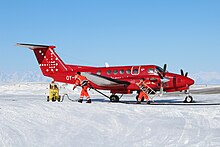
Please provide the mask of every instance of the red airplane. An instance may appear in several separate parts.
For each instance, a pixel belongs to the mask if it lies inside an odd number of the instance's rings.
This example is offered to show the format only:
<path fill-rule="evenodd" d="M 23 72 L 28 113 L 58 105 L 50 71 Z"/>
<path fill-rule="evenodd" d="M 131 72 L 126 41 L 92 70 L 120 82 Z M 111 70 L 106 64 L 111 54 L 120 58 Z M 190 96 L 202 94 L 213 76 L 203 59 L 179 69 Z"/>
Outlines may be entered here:
<path fill-rule="evenodd" d="M 51 77 L 54 81 L 72 84 L 76 83 L 74 77 L 76 74 L 76 72 L 80 72 L 89 79 L 93 88 L 100 93 L 107 97 L 113 102 L 118 102 L 120 98 L 117 94 L 131 94 L 135 91 L 140 92 L 140 89 L 136 83 L 139 83 L 140 78 L 144 78 L 147 82 L 148 88 L 151 94 L 155 95 L 159 93 L 168 92 L 185 91 L 187 95 L 184 102 L 192 103 L 193 97 L 189 93 L 189 87 L 194 84 L 194 80 L 188 77 L 187 78 L 188 72 L 184 73 L 182 69 L 180 75 L 166 71 L 167 66 L 165 63 L 164 68 L 154 65 L 127 66 L 101 67 L 82 66 L 65 64 L 56 53 L 54 50 L 55 46 L 39 45 L 29 44 L 25 44 L 17 43 L 17 46 L 25 47 L 30 49 L 34 51 L 36 57 L 42 72 L 44 76 Z M 109 90 L 113 94 L 109 97 L 96 89 L 103 90 Z"/>

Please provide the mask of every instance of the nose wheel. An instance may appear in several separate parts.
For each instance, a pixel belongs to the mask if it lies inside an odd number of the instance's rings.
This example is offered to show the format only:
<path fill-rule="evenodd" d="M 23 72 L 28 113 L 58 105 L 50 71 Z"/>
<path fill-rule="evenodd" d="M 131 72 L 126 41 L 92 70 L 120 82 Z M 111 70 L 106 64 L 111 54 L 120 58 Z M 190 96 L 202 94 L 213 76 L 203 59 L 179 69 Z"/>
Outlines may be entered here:
<path fill-rule="evenodd" d="M 187 96 L 186 97 L 184 101 L 184 103 L 192 103 L 193 101 L 193 97 L 189 95 Z"/>
<path fill-rule="evenodd" d="M 185 92 L 186 96 L 184 101 L 182 102 L 187 103 L 192 103 L 193 102 L 193 98 L 190 94 L 190 88 L 189 86 L 187 90 L 185 90 Z"/>

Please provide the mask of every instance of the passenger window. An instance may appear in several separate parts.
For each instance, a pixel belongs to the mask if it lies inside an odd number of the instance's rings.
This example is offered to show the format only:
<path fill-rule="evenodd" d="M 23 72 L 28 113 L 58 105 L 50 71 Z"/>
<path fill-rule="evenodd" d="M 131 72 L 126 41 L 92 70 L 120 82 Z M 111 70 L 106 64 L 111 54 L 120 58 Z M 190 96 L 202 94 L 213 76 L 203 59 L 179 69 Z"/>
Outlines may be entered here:
<path fill-rule="evenodd" d="M 99 75 L 101 75 L 101 71 L 99 69 L 96 74 Z"/>
<path fill-rule="evenodd" d="M 111 74 L 111 70 L 107 70 L 107 74 L 110 75 Z"/>
<path fill-rule="evenodd" d="M 138 74 L 138 69 L 134 69 L 133 72 L 133 74 Z"/>
<path fill-rule="evenodd" d="M 115 76 L 118 72 L 118 70 L 114 70 L 114 71 Z"/>
<path fill-rule="evenodd" d="M 124 70 L 120 70 L 120 74 L 124 74 Z"/>
<path fill-rule="evenodd" d="M 126 72 L 127 74 L 131 74 L 131 70 L 129 69 L 127 69 Z"/>

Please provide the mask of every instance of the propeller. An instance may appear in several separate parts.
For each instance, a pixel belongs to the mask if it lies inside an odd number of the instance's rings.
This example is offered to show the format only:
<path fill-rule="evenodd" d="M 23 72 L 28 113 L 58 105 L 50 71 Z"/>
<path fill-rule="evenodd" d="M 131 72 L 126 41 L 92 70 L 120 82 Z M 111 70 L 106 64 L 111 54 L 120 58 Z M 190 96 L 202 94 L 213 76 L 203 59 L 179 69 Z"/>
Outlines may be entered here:
<path fill-rule="evenodd" d="M 160 72 L 157 72 L 160 78 L 160 79 L 164 79 L 164 78 Z"/>
<path fill-rule="evenodd" d="M 180 71 L 182 76 L 188 77 L 186 76 L 188 76 L 188 72 L 187 71 L 184 75 L 184 71 L 181 69 Z"/>
<path fill-rule="evenodd" d="M 164 64 L 164 66 L 162 70 L 162 72 L 159 72 L 158 70 L 158 74 L 162 80 L 163 78 L 164 80 L 165 76 L 167 67 L 167 64 Z"/>
<path fill-rule="evenodd" d="M 169 82 L 171 80 L 169 78 L 165 77 L 166 75 L 167 64 L 164 64 L 164 66 L 162 70 L 162 71 L 159 72 L 158 70 L 158 74 L 161 80 L 160 94 L 161 95 L 163 95 L 164 87 L 165 83 Z"/>
<path fill-rule="evenodd" d="M 182 76 L 184 76 L 184 73 L 182 69 L 180 71 Z"/>
<path fill-rule="evenodd" d="M 184 75 L 184 71 L 181 69 L 180 71 L 182 76 L 188 77 L 186 76 L 188 76 L 188 72 L 187 71 Z M 185 93 L 189 92 L 187 91 L 189 90 L 184 90 Z M 181 90 L 180 92 L 182 92 Z"/>

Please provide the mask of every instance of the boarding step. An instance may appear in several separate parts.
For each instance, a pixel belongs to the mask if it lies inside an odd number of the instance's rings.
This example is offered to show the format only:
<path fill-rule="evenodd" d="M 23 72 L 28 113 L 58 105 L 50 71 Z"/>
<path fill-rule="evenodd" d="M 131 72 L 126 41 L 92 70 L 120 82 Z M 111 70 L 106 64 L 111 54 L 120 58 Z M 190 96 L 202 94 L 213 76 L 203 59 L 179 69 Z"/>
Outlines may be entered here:
<path fill-rule="evenodd" d="M 151 88 L 148 84 L 144 83 L 145 84 L 141 83 L 143 84 L 136 83 L 136 84 L 140 89 L 142 91 L 147 95 L 148 95 L 149 99 L 152 101 L 153 101 L 154 97 L 159 96 L 160 98 L 161 95 Z"/>

